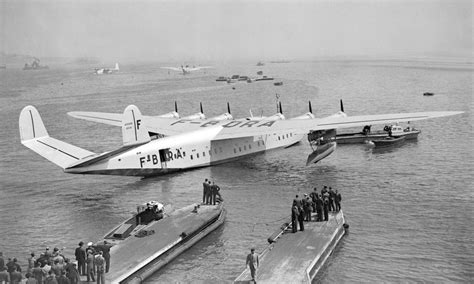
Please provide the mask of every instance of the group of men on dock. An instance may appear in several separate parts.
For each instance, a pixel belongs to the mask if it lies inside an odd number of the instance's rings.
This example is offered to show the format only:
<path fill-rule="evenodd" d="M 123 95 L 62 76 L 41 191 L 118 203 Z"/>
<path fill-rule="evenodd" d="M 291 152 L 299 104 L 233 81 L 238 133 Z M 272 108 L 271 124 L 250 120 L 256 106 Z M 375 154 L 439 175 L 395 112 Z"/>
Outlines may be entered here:
<path fill-rule="evenodd" d="M 299 223 L 300 231 L 304 231 L 304 221 L 312 221 L 312 213 L 316 213 L 316 222 L 328 221 L 328 216 L 330 211 L 339 212 L 341 208 L 342 195 L 336 190 L 334 190 L 330 187 L 324 186 L 319 194 L 316 187 L 313 190 L 309 195 L 305 193 L 303 199 L 300 199 L 298 194 L 293 201 L 291 212 L 292 226 L 292 232 L 295 233 Z"/>
<path fill-rule="evenodd" d="M 87 276 L 87 282 L 93 281 L 93 282 L 97 280 L 97 284 L 105 284 L 105 273 L 109 272 L 110 264 L 110 248 L 113 246 L 105 240 L 101 243 L 94 244 L 90 241 L 85 248 L 84 242 L 80 241 L 77 248 L 75 250 L 75 256 L 78 263 L 78 270 L 81 274 Z"/>
<path fill-rule="evenodd" d="M 203 204 L 212 205 L 216 205 L 216 202 L 221 202 L 224 200 L 223 199 L 220 193 L 220 187 L 214 183 L 213 181 L 211 185 L 211 180 L 210 180 L 206 178 L 204 182 L 203 183 Z"/>
<path fill-rule="evenodd" d="M 49 247 L 37 257 L 33 251 L 27 259 L 27 270 L 23 272 L 21 266 L 16 258 L 5 260 L 1 251 L 0 254 L 0 284 L 7 283 L 48 284 L 76 284 L 81 283 L 81 275 L 87 276 L 87 282 L 93 281 L 97 280 L 97 284 L 101 284 L 105 283 L 105 273 L 108 272 L 110 265 L 110 249 L 112 245 L 106 242 L 94 244 L 90 242 L 86 245 L 81 241 L 75 251 L 76 262 L 63 255 L 63 251 L 56 247 L 51 251 Z"/>
<path fill-rule="evenodd" d="M 23 276 L 21 267 L 16 258 L 11 259 L 9 258 L 6 264 L 0 251 L 0 283 L 11 283 L 46 284 L 75 284 L 80 283 L 80 275 L 75 262 L 64 256 L 62 251 L 55 247 L 51 253 L 49 247 L 46 247 L 45 251 L 37 258 L 33 251 L 27 259 L 28 265 L 25 272 L 25 275 Z"/>

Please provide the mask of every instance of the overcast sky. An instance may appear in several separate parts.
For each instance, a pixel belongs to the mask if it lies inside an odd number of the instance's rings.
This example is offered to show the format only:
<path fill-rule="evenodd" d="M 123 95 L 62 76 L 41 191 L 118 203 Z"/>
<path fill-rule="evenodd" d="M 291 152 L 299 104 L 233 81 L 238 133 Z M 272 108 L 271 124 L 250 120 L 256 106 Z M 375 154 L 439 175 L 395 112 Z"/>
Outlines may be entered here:
<path fill-rule="evenodd" d="M 368 56 L 372 57 L 441 56 L 471 57 L 473 51 L 472 2 L 467 0 L 417 1 L 283 1 L 152 1 L 138 0 L 77 1 L 73 0 L 49 1 L 1 0 L 0 5 L 1 50 L 7 53 L 27 54 L 42 57 L 50 56 L 71 57 L 98 57 L 111 60 L 130 59 L 162 60 L 179 62 L 193 60 L 206 61 L 243 59 L 256 60 L 317 58 L 331 56 Z"/>

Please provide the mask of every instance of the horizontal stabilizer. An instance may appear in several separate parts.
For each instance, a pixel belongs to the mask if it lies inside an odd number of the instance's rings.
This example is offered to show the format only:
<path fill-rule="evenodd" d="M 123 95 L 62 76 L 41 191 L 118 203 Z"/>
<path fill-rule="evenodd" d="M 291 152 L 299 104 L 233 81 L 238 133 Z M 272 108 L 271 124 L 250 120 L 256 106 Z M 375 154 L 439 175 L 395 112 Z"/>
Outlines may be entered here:
<path fill-rule="evenodd" d="M 19 122 L 21 141 L 23 145 L 64 169 L 69 165 L 87 157 L 96 154 L 86 150 L 50 137 L 49 137 L 42 120 L 36 108 L 32 106 L 27 106 L 22 111 L 20 115 Z"/>
<path fill-rule="evenodd" d="M 101 123 L 116 126 L 122 126 L 123 114 L 121 113 L 114 113 L 92 112 L 81 112 L 77 111 L 75 112 L 68 112 L 68 114 L 72 117 L 89 121 Z"/>

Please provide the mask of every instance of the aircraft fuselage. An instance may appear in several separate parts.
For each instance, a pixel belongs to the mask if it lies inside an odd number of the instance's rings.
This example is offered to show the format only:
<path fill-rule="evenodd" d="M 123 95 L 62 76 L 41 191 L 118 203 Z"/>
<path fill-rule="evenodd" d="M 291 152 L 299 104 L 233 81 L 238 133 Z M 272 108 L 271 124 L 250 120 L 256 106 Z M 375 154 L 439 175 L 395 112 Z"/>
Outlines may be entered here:
<path fill-rule="evenodd" d="M 156 139 L 111 157 L 102 162 L 87 166 L 74 168 L 66 168 L 64 172 L 82 174 L 103 174 L 114 175 L 147 176 L 165 174 L 170 172 L 214 165 L 275 148 L 288 147 L 300 141 L 304 135 L 287 132 L 280 132 L 268 135 L 235 138 L 214 140 L 213 138 L 219 133 L 222 127 L 211 127 L 205 129 L 183 134 Z"/>

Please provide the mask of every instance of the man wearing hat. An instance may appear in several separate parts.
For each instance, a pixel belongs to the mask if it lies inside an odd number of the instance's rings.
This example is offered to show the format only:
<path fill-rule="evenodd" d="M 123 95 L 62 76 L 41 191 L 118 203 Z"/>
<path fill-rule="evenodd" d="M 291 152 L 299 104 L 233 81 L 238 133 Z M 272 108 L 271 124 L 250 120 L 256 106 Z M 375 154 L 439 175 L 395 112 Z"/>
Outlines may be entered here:
<path fill-rule="evenodd" d="M 249 268 L 251 273 L 252 281 L 255 281 L 256 271 L 259 265 L 259 259 L 257 254 L 255 254 L 255 249 L 253 248 L 251 248 L 251 252 L 247 255 L 246 264 Z"/>
<path fill-rule="evenodd" d="M 102 251 L 99 251 L 99 252 L 94 261 L 97 273 L 96 275 L 97 279 L 97 284 L 105 284 L 105 259 L 104 259 Z"/>
<path fill-rule="evenodd" d="M 82 241 L 80 241 L 75 251 L 75 257 L 78 263 L 78 271 L 83 275 L 87 274 L 86 273 L 85 265 L 86 261 L 86 250 L 84 247 L 84 242 Z"/>

